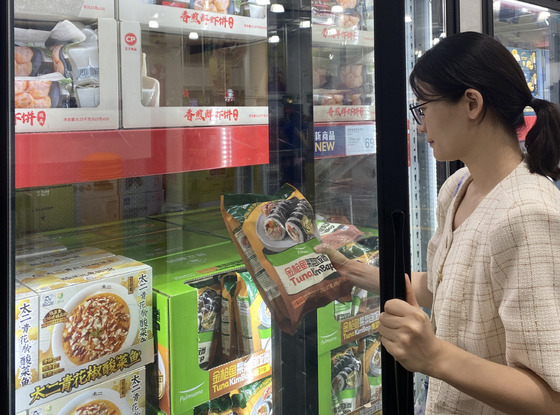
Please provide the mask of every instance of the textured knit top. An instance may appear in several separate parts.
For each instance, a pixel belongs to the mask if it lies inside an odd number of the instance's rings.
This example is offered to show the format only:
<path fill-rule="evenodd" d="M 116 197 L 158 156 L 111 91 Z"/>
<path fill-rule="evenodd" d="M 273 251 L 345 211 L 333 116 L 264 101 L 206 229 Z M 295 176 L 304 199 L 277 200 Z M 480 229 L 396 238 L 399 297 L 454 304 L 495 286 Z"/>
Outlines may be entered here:
<path fill-rule="evenodd" d="M 560 391 L 560 192 L 550 179 L 530 172 L 523 161 L 484 198 L 469 217 L 453 232 L 452 225 L 456 210 L 472 178 L 466 168 L 461 169 L 445 182 L 438 195 L 437 218 L 437 229 L 428 246 L 428 287 L 433 294 L 432 319 L 436 336 L 482 358 L 505 365 L 530 369 L 543 379 L 556 391 Z M 501 413 L 435 378 L 430 378 L 426 414 L 468 414 L 481 415 Z M 469 370 L 458 366 L 456 370 Z"/>

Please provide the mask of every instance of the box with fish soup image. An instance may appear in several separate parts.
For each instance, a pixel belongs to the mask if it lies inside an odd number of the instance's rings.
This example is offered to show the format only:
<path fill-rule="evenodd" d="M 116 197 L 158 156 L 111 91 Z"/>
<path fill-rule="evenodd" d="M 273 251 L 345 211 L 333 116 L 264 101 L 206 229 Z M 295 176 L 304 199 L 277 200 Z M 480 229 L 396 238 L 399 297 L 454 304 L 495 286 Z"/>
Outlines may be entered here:
<path fill-rule="evenodd" d="M 30 409 L 29 414 L 45 415 L 49 414 L 66 415 L 87 415 L 91 414 L 102 415 L 138 415 L 146 413 L 146 377 L 145 368 L 143 367 L 124 374 L 118 377 L 81 391 L 66 395 L 48 403 Z"/>
<path fill-rule="evenodd" d="M 23 278 L 19 276 L 21 282 L 33 289 L 39 296 L 39 381 L 18 391 L 16 399 L 22 409 L 50 401 L 63 395 L 77 391 L 109 379 L 153 361 L 152 304 L 152 269 L 147 265 L 123 256 L 113 256 L 53 269 L 41 276 Z"/>
<path fill-rule="evenodd" d="M 15 281 L 15 372 L 16 383 L 15 388 L 17 389 L 36 382 L 38 378 L 38 301 L 37 294 L 21 283 Z"/>

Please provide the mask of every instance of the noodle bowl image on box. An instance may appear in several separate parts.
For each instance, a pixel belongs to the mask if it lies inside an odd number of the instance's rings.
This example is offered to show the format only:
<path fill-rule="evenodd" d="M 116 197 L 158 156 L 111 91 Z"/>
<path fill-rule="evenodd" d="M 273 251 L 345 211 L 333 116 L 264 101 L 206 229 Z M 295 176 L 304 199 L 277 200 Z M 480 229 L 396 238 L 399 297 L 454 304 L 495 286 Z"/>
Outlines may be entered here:
<path fill-rule="evenodd" d="M 153 361 L 152 304 L 152 269 L 147 265 L 122 256 L 97 258 L 53 268 L 42 269 L 40 274 L 26 273 L 18 274 L 17 279 L 37 293 L 39 300 L 39 380 L 27 388 L 20 388 L 16 397 L 19 407 L 26 408 L 52 400 L 62 395 L 78 391 L 102 382 Z"/>

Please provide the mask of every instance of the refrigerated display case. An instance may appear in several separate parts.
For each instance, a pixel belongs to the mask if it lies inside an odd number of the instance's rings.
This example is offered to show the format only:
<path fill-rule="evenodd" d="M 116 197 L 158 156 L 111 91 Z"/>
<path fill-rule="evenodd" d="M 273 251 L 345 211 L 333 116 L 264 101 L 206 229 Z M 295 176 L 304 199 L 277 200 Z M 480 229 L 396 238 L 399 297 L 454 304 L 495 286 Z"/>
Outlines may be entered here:
<path fill-rule="evenodd" d="M 485 9 L 488 13 L 489 27 L 493 35 L 509 49 L 519 63 L 524 73 L 528 85 L 532 93 L 536 98 L 545 99 L 555 103 L 560 103 L 560 96 L 558 92 L 558 84 L 559 74 L 557 68 L 559 46 L 557 38 L 559 27 L 558 19 L 560 12 L 556 2 L 550 1 L 525 2 L 513 1 L 487 1 Z M 534 111 L 530 108 L 525 109 L 526 128 L 519 134 L 521 143 L 523 146 L 525 134 L 535 122 L 536 118 Z"/>
<path fill-rule="evenodd" d="M 116 2 L 15 0 L 5 5 L 8 69 L 5 77 L 7 126 L 6 173 L 6 262 L 10 351 L 8 412 L 65 413 L 81 404 L 98 405 L 118 392 L 120 410 L 133 413 L 196 414 L 239 407 L 250 413 L 413 413 L 413 378 L 381 348 L 376 331 L 384 300 L 404 294 L 403 273 L 423 266 L 421 250 L 433 225 L 434 170 L 424 145 L 407 118 L 406 72 L 420 49 L 429 47 L 442 22 L 441 5 L 425 2 L 336 1 L 282 2 L 121 0 Z M 349 255 L 358 255 L 382 269 L 381 293 L 356 290 L 305 315 L 294 333 L 286 333 L 276 325 L 225 224 L 219 207 L 222 194 L 259 194 L 271 199 L 287 183 L 300 190 L 313 207 L 319 238 L 342 234 Z M 91 304 L 113 316 L 84 329 L 73 327 L 74 320 L 92 318 Z M 90 358 L 68 358 L 70 348 L 81 355 L 105 342 L 114 345 Z M 118 322 L 122 341 L 103 336 Z"/>

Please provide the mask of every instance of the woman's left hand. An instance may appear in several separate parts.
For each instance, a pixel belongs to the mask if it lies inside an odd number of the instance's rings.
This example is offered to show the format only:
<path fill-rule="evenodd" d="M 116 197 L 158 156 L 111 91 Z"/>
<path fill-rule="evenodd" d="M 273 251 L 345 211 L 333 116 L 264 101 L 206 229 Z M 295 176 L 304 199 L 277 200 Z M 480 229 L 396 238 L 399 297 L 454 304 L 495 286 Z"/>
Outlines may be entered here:
<path fill-rule="evenodd" d="M 406 275 L 406 301 L 395 299 L 388 300 L 385 304 L 384 311 L 379 317 L 380 324 L 379 328 L 382 344 L 393 357 L 404 367 L 409 371 L 420 372 L 428 375 L 438 355 L 438 348 L 441 340 L 437 339 L 433 331 L 429 317 L 418 305 L 408 275 Z"/>

